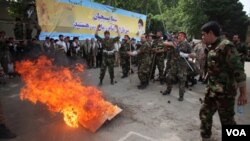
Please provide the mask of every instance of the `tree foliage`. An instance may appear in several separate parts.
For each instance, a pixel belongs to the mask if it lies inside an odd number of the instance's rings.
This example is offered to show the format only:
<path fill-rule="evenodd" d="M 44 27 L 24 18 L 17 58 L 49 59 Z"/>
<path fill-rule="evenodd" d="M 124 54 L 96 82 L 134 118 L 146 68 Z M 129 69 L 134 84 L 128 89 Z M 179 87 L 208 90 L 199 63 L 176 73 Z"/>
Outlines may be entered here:
<path fill-rule="evenodd" d="M 7 9 L 10 16 L 16 18 L 16 17 L 21 18 L 23 18 L 24 14 L 24 12 L 28 4 L 32 2 L 33 2 L 34 4 L 35 0 L 0 0 L 0 2 L 8 2 L 8 6 Z"/>

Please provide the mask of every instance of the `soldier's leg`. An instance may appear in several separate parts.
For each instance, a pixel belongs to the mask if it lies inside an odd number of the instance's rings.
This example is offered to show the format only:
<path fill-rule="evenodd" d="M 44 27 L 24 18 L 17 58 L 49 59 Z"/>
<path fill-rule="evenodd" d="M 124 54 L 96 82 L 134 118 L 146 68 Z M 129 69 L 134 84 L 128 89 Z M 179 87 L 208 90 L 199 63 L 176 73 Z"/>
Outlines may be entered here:
<path fill-rule="evenodd" d="M 201 137 L 205 139 L 206 138 L 210 138 L 212 133 L 211 130 L 213 121 L 213 117 L 214 113 L 218 110 L 217 109 L 216 99 L 208 96 L 208 92 L 205 97 L 204 103 L 203 104 L 200 110 L 199 116 L 201 121 L 201 127 L 200 125 L 201 133 Z"/>
<path fill-rule="evenodd" d="M 102 82 L 104 78 L 106 72 L 107 64 L 106 59 L 102 61 L 102 64 L 100 70 L 100 75 L 99 79 L 100 77 L 100 81 L 99 85 L 102 85 Z"/>
<path fill-rule="evenodd" d="M 112 86 L 114 83 L 114 67 L 115 59 L 108 59 L 108 65 L 109 73 Z"/>
<path fill-rule="evenodd" d="M 122 59 L 121 58 L 120 63 L 122 70 L 123 75 L 122 78 L 125 78 L 126 72 L 126 64 L 124 59 Z"/>
<path fill-rule="evenodd" d="M 148 73 L 144 71 L 140 71 L 140 73 L 138 73 L 141 83 L 140 87 L 139 85 L 138 88 L 139 89 L 145 89 L 147 87 L 148 83 L 148 76 L 149 74 Z"/>
<path fill-rule="evenodd" d="M 157 66 L 159 71 L 159 75 L 160 83 L 163 84 L 164 84 L 164 73 L 163 75 L 164 71 L 164 60 L 165 59 L 161 58 L 157 61 Z"/>
<path fill-rule="evenodd" d="M 185 90 L 185 86 L 187 79 L 187 68 L 185 67 L 178 67 L 177 71 L 177 75 L 179 82 L 179 99 L 177 100 L 182 101 L 183 101 L 184 94 Z"/>
<path fill-rule="evenodd" d="M 128 75 L 130 71 L 130 60 L 128 59 L 126 59 L 126 75 Z"/>
<path fill-rule="evenodd" d="M 150 79 L 154 79 L 155 75 L 156 65 L 156 60 L 152 60 L 152 62 L 150 66 L 151 67 L 150 69 L 151 73 L 150 71 L 151 74 Z"/>
<path fill-rule="evenodd" d="M 169 95 L 171 93 L 172 87 L 173 83 L 172 85 L 173 77 L 175 77 L 175 74 L 174 74 L 170 72 L 170 74 L 169 72 L 166 78 L 167 89 L 161 94 L 165 95 Z"/>
<path fill-rule="evenodd" d="M 138 64 L 138 77 L 140 81 L 140 84 L 137 86 L 139 90 L 140 86 L 141 87 L 143 80 L 143 75 L 141 67 L 141 64 Z"/>
<path fill-rule="evenodd" d="M 235 113 L 234 110 L 235 101 L 235 97 L 232 97 L 228 98 L 218 98 L 218 111 L 222 126 L 223 125 L 236 125 L 236 122 L 234 118 Z"/>
<path fill-rule="evenodd" d="M 182 78 L 179 78 L 179 101 L 183 101 L 183 99 L 185 91 L 185 87 L 186 79 Z"/>

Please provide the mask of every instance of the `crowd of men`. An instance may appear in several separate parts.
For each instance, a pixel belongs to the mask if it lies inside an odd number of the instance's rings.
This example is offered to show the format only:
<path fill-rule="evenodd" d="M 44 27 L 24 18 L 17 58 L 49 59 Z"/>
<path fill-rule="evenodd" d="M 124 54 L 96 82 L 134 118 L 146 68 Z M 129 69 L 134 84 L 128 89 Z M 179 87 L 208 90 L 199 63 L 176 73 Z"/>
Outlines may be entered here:
<path fill-rule="evenodd" d="M 160 30 L 155 33 L 141 34 L 140 41 L 136 41 L 127 35 L 121 40 L 121 37 L 118 26 L 116 25 L 117 37 L 111 38 L 109 31 L 105 31 L 103 39 L 98 33 L 100 26 L 98 24 L 95 34 L 95 38 L 79 41 L 78 37 L 71 38 L 60 35 L 57 40 L 47 37 L 42 44 L 35 39 L 26 41 L 22 40 L 17 41 L 13 38 L 6 38 L 4 32 L 0 32 L 0 60 L 1 64 L 0 71 L 0 82 L 4 84 L 6 80 L 2 79 L 5 73 L 11 78 L 17 75 L 14 70 L 14 62 L 26 59 L 34 59 L 43 54 L 54 59 L 56 64 L 62 66 L 69 66 L 75 63 L 80 63 L 85 64 L 88 69 L 100 67 L 99 85 L 102 86 L 107 67 L 110 77 L 110 82 L 113 86 L 115 77 L 114 70 L 114 66 L 121 66 L 123 74 L 121 78 L 125 79 L 135 71 L 132 66 L 137 66 L 137 70 L 140 83 L 137 88 L 141 90 L 145 89 L 149 85 L 151 80 L 158 81 L 162 85 L 166 83 L 166 90 L 162 92 L 162 95 L 170 95 L 173 84 L 178 84 L 179 88 L 179 102 L 184 100 L 185 87 L 189 87 L 197 83 L 197 79 L 204 84 L 208 84 L 208 89 L 203 106 L 200 111 L 201 127 L 201 135 L 204 140 L 209 139 L 211 135 L 212 119 L 213 115 L 218 109 L 222 124 L 236 124 L 234 120 L 234 111 L 233 107 L 237 89 L 236 90 L 235 83 L 240 90 L 240 96 L 238 100 L 238 104 L 243 105 L 247 103 L 246 96 L 246 76 L 244 72 L 244 63 L 247 56 L 247 46 L 240 41 L 239 35 L 235 34 L 231 43 L 226 37 L 222 37 L 220 33 L 220 26 L 215 22 L 209 22 L 202 27 L 202 40 L 195 40 L 188 42 L 186 32 L 180 32 L 169 35 L 165 38 Z M 3 120 L 0 120 L 0 130 L 5 132 L 7 137 L 15 137 L 5 126 Z M 220 105 L 223 101 L 224 105 Z"/>

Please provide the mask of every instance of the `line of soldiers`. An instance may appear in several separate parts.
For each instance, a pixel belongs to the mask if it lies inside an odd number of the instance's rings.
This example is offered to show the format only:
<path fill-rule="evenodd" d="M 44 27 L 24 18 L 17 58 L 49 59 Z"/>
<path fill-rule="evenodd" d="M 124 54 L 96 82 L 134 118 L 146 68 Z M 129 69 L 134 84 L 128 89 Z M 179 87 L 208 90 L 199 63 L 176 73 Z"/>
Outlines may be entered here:
<path fill-rule="evenodd" d="M 188 61 L 188 57 L 194 57 L 195 55 L 191 53 L 191 48 L 189 44 L 186 39 L 186 35 L 183 31 L 179 33 L 177 41 L 172 41 L 171 44 L 174 43 L 169 49 L 164 46 L 168 45 L 164 41 L 162 32 L 158 31 L 153 41 L 149 42 L 150 36 L 142 35 L 141 38 L 140 43 L 136 45 L 136 49 L 132 48 L 131 42 L 129 36 L 127 35 L 124 36 L 124 40 L 119 51 L 121 59 L 121 65 L 123 74 L 122 78 L 126 78 L 131 70 L 131 56 L 137 56 L 138 76 L 140 80 L 140 84 L 138 85 L 138 89 L 144 89 L 148 86 L 150 78 L 154 79 L 155 75 L 156 66 L 159 71 L 159 80 L 162 85 L 166 80 L 167 84 L 167 90 L 163 92 L 163 95 L 168 95 L 171 91 L 174 78 L 178 77 L 179 86 L 180 90 L 179 94 L 180 96 L 179 100 L 183 102 L 184 90 L 185 84 L 187 79 Z M 100 81 L 99 85 L 102 85 L 107 66 L 108 67 L 111 81 L 111 84 L 114 84 L 114 67 L 115 51 L 114 44 L 119 41 L 120 37 L 119 31 L 117 26 L 118 36 L 114 38 L 110 38 L 110 33 L 107 31 L 104 32 L 104 38 L 99 37 L 98 33 L 100 26 L 100 24 L 97 28 L 95 36 L 96 36 L 97 40 L 101 42 L 103 47 L 103 65 L 101 69 L 100 77 Z M 164 73 L 165 63 L 164 63 L 166 52 L 168 57 L 166 73 Z M 180 53 L 188 54 L 188 56 L 180 55 Z M 167 77 L 163 75 L 167 74 Z"/>
<path fill-rule="evenodd" d="M 239 89 L 240 94 L 237 100 L 237 105 L 243 105 L 247 104 L 246 81 L 246 75 L 244 71 L 244 62 L 245 50 L 237 39 L 239 37 L 234 37 L 234 44 L 227 39 L 221 37 L 220 34 L 221 28 L 217 22 L 211 21 L 202 26 L 202 41 L 207 45 L 206 54 L 207 54 L 205 63 L 206 69 L 206 73 L 205 78 L 208 83 L 204 102 L 200 110 L 201 132 L 202 141 L 210 141 L 211 137 L 212 119 L 215 112 L 218 111 L 222 125 L 235 125 L 236 123 L 234 117 L 235 113 L 234 110 L 235 100 L 237 93 L 237 89 Z M 188 69 L 194 70 L 188 60 L 188 58 L 196 59 L 197 55 L 193 51 L 186 39 L 186 34 L 183 32 L 179 32 L 177 40 L 167 41 L 162 41 L 162 32 L 157 32 L 156 39 L 152 42 L 146 38 L 146 35 L 142 35 L 140 43 L 135 50 L 132 50 L 128 35 L 125 35 L 123 43 L 120 50 L 124 77 L 126 77 L 131 69 L 131 56 L 138 56 L 138 76 L 141 82 L 137 89 L 145 89 L 149 83 L 149 79 L 154 77 L 154 72 L 156 65 L 159 71 L 159 79 L 161 83 L 164 81 L 164 53 L 167 53 L 167 63 L 166 68 L 168 72 L 166 78 L 167 88 L 163 93 L 163 95 L 169 95 L 171 92 L 174 78 L 178 78 L 179 88 L 179 101 L 183 101 L 185 89 L 185 83 L 187 80 Z M 105 39 L 98 37 L 99 25 L 96 32 L 96 37 L 104 46 L 104 53 L 105 59 L 103 68 L 101 69 L 100 80 L 100 86 L 102 83 L 106 68 L 108 66 L 111 80 L 111 84 L 113 84 L 114 74 L 113 64 L 114 56 L 114 48 L 113 46 L 114 42 L 118 41 L 120 37 L 119 31 L 117 26 L 118 37 L 114 38 L 109 38 L 110 34 L 107 31 L 104 33 Z"/>

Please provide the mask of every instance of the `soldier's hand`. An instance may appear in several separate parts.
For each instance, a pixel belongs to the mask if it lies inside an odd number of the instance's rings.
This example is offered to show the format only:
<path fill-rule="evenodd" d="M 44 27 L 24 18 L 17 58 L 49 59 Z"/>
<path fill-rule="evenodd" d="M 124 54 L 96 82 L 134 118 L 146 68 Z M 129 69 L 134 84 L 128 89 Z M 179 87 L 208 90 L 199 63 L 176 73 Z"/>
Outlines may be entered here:
<path fill-rule="evenodd" d="M 245 94 L 240 94 L 240 96 L 238 98 L 238 105 L 246 105 L 248 101 L 247 102 L 248 98 L 247 100 L 247 95 Z"/>

